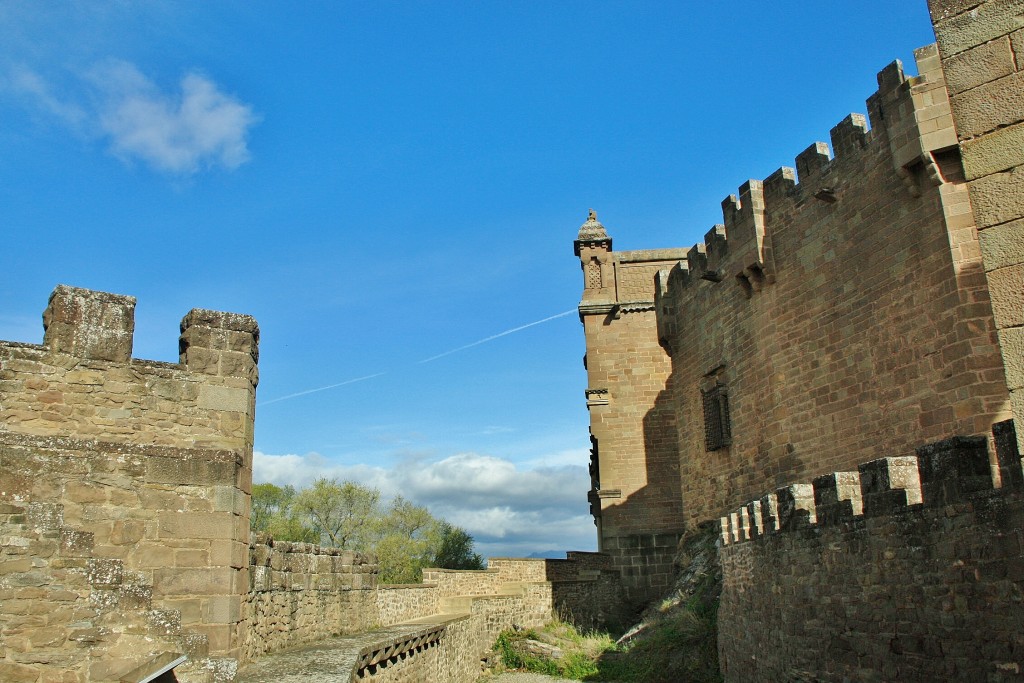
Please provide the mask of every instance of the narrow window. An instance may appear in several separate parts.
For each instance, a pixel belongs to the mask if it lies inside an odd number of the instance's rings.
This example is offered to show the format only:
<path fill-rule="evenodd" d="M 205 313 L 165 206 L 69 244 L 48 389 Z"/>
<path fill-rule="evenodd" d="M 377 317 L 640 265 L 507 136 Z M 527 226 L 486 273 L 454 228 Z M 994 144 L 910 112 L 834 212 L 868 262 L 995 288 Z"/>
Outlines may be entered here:
<path fill-rule="evenodd" d="M 729 445 L 731 441 L 731 432 L 729 415 L 728 396 L 724 384 L 717 383 L 712 387 L 702 392 L 706 450 L 711 451 L 717 450 Z"/>

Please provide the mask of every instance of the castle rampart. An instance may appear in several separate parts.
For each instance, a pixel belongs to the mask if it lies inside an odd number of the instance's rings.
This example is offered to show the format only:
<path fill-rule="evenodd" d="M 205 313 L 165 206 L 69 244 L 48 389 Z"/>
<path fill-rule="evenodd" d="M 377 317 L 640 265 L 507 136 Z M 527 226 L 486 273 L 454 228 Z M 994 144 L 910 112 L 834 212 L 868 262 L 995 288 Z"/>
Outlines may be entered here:
<path fill-rule="evenodd" d="M 1016 680 L 1021 676 L 1018 640 L 1022 622 L 1020 599 L 1024 585 L 1020 531 L 1024 518 L 1024 497 L 1020 484 L 1021 465 L 1015 442 L 999 454 L 1004 465 L 1017 469 L 1013 484 L 993 489 L 985 437 L 956 437 L 918 449 L 915 455 L 884 458 L 859 465 L 858 470 L 824 475 L 807 484 L 791 484 L 739 508 L 722 519 L 723 590 L 719 615 L 721 670 L 726 681 L 839 680 Z"/>

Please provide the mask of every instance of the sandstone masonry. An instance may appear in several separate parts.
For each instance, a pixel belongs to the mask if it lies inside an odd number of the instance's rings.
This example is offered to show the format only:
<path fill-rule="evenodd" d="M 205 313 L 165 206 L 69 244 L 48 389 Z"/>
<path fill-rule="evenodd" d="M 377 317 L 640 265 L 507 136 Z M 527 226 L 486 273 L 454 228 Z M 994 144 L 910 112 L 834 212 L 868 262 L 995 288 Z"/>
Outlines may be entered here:
<path fill-rule="evenodd" d="M 918 445 L 954 434 L 983 435 L 1012 413 L 977 232 L 938 52 L 934 46 L 916 51 L 920 77 L 907 77 L 897 61 L 878 74 L 879 90 L 867 100 L 869 117 L 852 114 L 831 130 L 832 148 L 818 141 L 797 156 L 795 168 L 781 168 L 763 181 L 751 180 L 723 202 L 723 221 L 691 249 L 615 253 L 608 233 L 591 212 L 574 245 L 584 273 L 584 293 L 579 308 L 586 336 L 587 394 L 593 444 L 591 501 L 602 550 L 612 555 L 636 601 L 648 598 L 666 584 L 676 538 L 689 526 L 715 517 L 768 487 L 851 467 L 871 458 L 880 444 L 895 455 L 912 454 Z"/>

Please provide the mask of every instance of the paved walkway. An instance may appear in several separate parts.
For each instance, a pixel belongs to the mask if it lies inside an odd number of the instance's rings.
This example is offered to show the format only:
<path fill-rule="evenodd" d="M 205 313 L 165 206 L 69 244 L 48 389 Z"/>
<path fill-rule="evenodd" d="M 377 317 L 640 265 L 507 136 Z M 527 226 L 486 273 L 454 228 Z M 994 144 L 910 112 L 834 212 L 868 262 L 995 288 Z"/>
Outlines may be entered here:
<path fill-rule="evenodd" d="M 390 626 L 370 632 L 319 641 L 311 645 L 263 656 L 245 667 L 235 679 L 236 683 L 307 683 L 311 681 L 326 683 L 350 683 L 356 665 L 362 650 L 381 642 L 413 636 L 423 631 L 425 625 L 421 623 Z"/>

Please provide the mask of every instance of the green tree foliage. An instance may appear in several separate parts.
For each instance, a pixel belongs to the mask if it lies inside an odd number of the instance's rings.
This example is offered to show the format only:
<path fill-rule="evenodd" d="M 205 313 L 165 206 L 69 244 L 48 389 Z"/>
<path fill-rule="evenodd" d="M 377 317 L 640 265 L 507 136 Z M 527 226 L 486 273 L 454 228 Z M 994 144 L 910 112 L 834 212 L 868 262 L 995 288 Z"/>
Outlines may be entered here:
<path fill-rule="evenodd" d="M 440 538 L 435 555 L 432 561 L 433 567 L 466 570 L 479 570 L 484 568 L 484 562 L 482 557 L 474 551 L 474 539 L 463 529 L 442 521 L 440 525 Z"/>
<path fill-rule="evenodd" d="M 252 531 L 268 533 L 278 540 L 313 542 L 350 550 L 373 553 L 377 556 L 381 583 L 418 583 L 425 567 L 457 569 L 481 569 L 485 566 L 480 555 L 474 552 L 472 536 L 462 529 L 432 515 L 426 507 L 415 505 L 400 495 L 384 506 L 379 490 L 352 482 L 320 478 L 307 488 L 297 491 L 291 486 L 279 487 L 272 484 L 258 484 L 253 486 L 251 524 Z"/>
<path fill-rule="evenodd" d="M 295 504 L 298 510 L 306 516 L 309 522 L 319 535 L 321 543 L 348 550 L 367 551 L 373 546 L 375 525 L 380 516 L 380 492 L 375 488 L 366 487 L 350 481 L 338 482 L 334 479 L 318 478 L 310 487 L 299 492 Z"/>
<path fill-rule="evenodd" d="M 289 541 L 316 542 L 318 537 L 315 531 L 309 526 L 294 505 L 297 493 L 293 486 L 279 487 L 271 483 L 255 484 L 252 491 L 250 526 L 254 532 L 268 533 L 277 540 Z"/>

